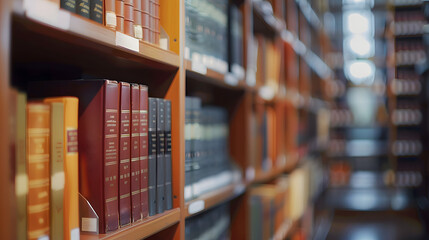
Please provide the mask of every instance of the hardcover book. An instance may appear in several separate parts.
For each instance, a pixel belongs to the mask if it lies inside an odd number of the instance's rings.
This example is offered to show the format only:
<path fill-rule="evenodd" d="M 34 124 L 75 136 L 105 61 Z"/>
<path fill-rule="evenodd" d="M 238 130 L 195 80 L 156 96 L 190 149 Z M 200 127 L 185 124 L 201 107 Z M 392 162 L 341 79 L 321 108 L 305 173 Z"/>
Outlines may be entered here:
<path fill-rule="evenodd" d="M 140 103 L 140 88 L 138 84 L 131 84 L 131 194 L 132 216 L 132 221 L 134 222 L 141 219 L 141 184 L 140 147 Z"/>
<path fill-rule="evenodd" d="M 156 182 L 157 178 L 156 174 L 157 162 L 157 130 L 156 126 L 157 122 L 157 100 L 154 98 L 148 98 L 148 122 L 149 120 L 148 129 L 148 188 L 149 210 L 149 216 L 154 216 L 157 212 L 157 205 L 156 186 Z"/>
<path fill-rule="evenodd" d="M 140 159 L 141 181 L 141 204 L 142 218 L 146 218 L 149 214 L 148 197 L 148 90 L 147 86 L 140 85 Z"/>
<path fill-rule="evenodd" d="M 76 0 L 76 13 L 86 18 L 90 18 L 90 0 Z"/>
<path fill-rule="evenodd" d="M 101 24 L 103 23 L 103 0 L 90 0 L 90 19 Z"/>
<path fill-rule="evenodd" d="M 27 104 L 27 152 L 28 182 L 27 215 L 28 222 L 27 229 L 28 239 L 32 239 L 49 238 L 49 234 L 50 218 L 49 214 L 50 190 L 49 186 L 50 182 L 50 169 L 49 165 L 50 157 L 50 105 L 41 103 L 30 103 Z"/>
<path fill-rule="evenodd" d="M 164 163 L 165 141 L 164 133 L 165 125 L 165 117 L 164 100 L 157 97 L 157 114 L 156 125 L 157 143 L 156 141 L 157 148 L 156 171 L 156 175 L 157 177 L 156 182 L 157 204 L 157 214 L 164 212 L 165 200 L 164 183 L 165 185 L 164 178 L 164 174 L 165 170 Z"/>
<path fill-rule="evenodd" d="M 164 100 L 165 108 L 165 126 L 164 130 L 165 144 L 165 149 L 164 158 L 165 162 L 164 166 L 165 172 L 164 174 L 165 178 L 164 183 L 165 181 L 165 209 L 167 210 L 172 209 L 173 204 L 172 201 L 172 162 L 171 151 L 172 147 L 171 142 L 171 101 L 169 100 Z"/>

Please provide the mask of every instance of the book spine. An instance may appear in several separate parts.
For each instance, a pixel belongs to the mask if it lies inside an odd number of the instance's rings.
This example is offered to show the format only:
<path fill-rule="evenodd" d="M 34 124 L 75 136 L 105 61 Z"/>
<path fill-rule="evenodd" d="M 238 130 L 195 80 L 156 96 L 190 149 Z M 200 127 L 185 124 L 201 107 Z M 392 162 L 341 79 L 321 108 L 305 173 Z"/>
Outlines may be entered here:
<path fill-rule="evenodd" d="M 172 147 L 171 142 L 171 101 L 165 99 L 165 135 L 164 133 L 165 139 L 165 152 L 164 156 L 165 164 L 165 175 L 164 173 L 165 179 L 165 209 L 167 210 L 172 209 L 173 205 L 172 192 L 172 160 L 171 151 Z"/>
<path fill-rule="evenodd" d="M 160 37 L 160 2 L 159 0 L 155 0 L 154 11 L 154 43 L 158 45 L 159 45 Z"/>
<path fill-rule="evenodd" d="M 140 0 L 142 5 L 142 20 L 143 38 L 144 41 L 149 42 L 150 36 L 150 13 L 149 15 L 150 7 L 150 0 Z"/>
<path fill-rule="evenodd" d="M 132 221 L 134 222 L 141 219 L 141 195 L 140 188 L 141 190 L 140 161 L 140 107 L 139 103 L 140 99 L 140 89 L 138 84 L 131 84 L 131 117 L 132 121 L 131 130 L 131 194 L 132 216 Z"/>
<path fill-rule="evenodd" d="M 26 107 L 27 98 L 25 93 L 21 93 L 12 89 L 11 103 L 12 111 L 14 111 L 11 115 L 12 119 L 11 122 L 14 126 L 11 126 L 13 136 L 11 136 L 11 140 L 14 140 L 13 145 L 14 143 L 13 149 L 11 149 L 11 160 L 13 161 L 15 168 L 15 188 L 17 211 L 17 217 L 16 233 L 17 239 L 26 239 L 27 235 L 27 217 L 26 219 L 27 211 L 27 195 L 28 191 L 26 159 L 26 130 L 27 126 Z"/>
<path fill-rule="evenodd" d="M 118 207 L 118 159 L 119 153 L 118 149 L 119 141 L 119 90 L 119 86 L 117 82 L 107 80 L 105 86 L 104 104 L 105 108 L 104 123 L 104 194 L 105 224 L 105 232 L 116 230 L 118 227 L 119 218 Z"/>
<path fill-rule="evenodd" d="M 134 0 L 124 0 L 124 33 L 130 36 L 134 36 Z"/>
<path fill-rule="evenodd" d="M 50 173 L 49 169 L 50 149 L 50 108 L 48 104 L 34 103 L 29 103 L 27 106 L 27 154 L 28 180 L 28 187 L 29 185 L 27 204 L 27 220 L 28 218 L 27 233 L 29 239 L 36 239 L 49 236 L 49 226 L 50 222 L 49 213 L 49 200 L 50 196 L 49 185 L 49 177 Z"/>
<path fill-rule="evenodd" d="M 135 0 L 134 3 L 134 37 L 138 39 L 143 39 L 142 20 L 142 1 L 140 0 Z"/>
<path fill-rule="evenodd" d="M 50 236 L 54 239 L 59 239 L 63 238 L 64 234 L 64 185 L 65 181 L 64 176 L 64 104 L 60 102 L 50 102 L 51 112 L 51 128 L 50 135 L 51 133 L 50 154 L 51 158 L 50 165 L 50 175 L 51 179 L 50 190 L 50 217 L 51 221 L 50 230 Z"/>
<path fill-rule="evenodd" d="M 192 133 L 192 126 L 191 122 L 192 112 L 192 98 L 190 97 L 186 97 L 185 100 L 185 129 L 184 133 L 185 137 L 185 183 L 184 196 L 185 200 L 189 200 L 192 196 L 192 161 L 191 150 L 192 146 L 192 139 L 191 141 Z"/>
<path fill-rule="evenodd" d="M 156 163 L 157 161 L 156 172 L 157 178 L 156 182 L 157 202 L 157 213 L 161 213 L 164 212 L 165 203 L 164 180 L 164 173 L 165 169 L 164 164 L 165 140 L 164 132 L 165 126 L 165 113 L 164 100 L 157 98 L 157 119 L 156 124 L 157 144 L 157 158 Z"/>
<path fill-rule="evenodd" d="M 76 13 L 76 0 L 61 0 L 60 3 L 60 7 L 73 13 Z"/>
<path fill-rule="evenodd" d="M 148 0 L 150 1 L 149 10 L 149 17 L 150 15 L 149 22 L 149 42 L 151 43 L 155 43 L 155 4 L 155 0 Z"/>
<path fill-rule="evenodd" d="M 141 200 L 142 218 L 147 217 L 149 213 L 148 198 L 148 90 L 147 86 L 140 85 L 140 158 L 141 180 Z"/>
<path fill-rule="evenodd" d="M 90 18 L 90 0 L 77 0 L 76 3 L 76 13 L 86 18 Z"/>
<path fill-rule="evenodd" d="M 130 224 L 131 220 L 130 176 L 131 135 L 130 118 L 131 120 L 130 105 L 130 101 L 131 95 L 130 84 L 122 82 L 120 84 L 121 93 L 120 91 L 120 133 L 119 168 L 119 215 L 120 225 L 123 226 Z"/>
<path fill-rule="evenodd" d="M 90 19 L 101 24 L 103 23 L 103 0 L 90 0 Z"/>
<path fill-rule="evenodd" d="M 148 188 L 149 210 L 149 216 L 155 215 L 157 211 L 156 184 L 156 170 L 157 164 L 156 160 L 157 154 L 157 136 L 156 130 L 157 106 L 157 102 L 155 98 L 148 98 L 148 114 L 149 114 L 148 118 L 149 122 L 148 127 Z"/>
<path fill-rule="evenodd" d="M 117 23 L 116 12 L 116 5 L 115 0 L 104 0 L 104 25 L 113 30 L 116 30 Z"/>
<path fill-rule="evenodd" d="M 118 31 L 124 33 L 124 1 L 122 0 L 116 0 L 115 3 L 116 18 L 117 20 L 116 31 Z"/>

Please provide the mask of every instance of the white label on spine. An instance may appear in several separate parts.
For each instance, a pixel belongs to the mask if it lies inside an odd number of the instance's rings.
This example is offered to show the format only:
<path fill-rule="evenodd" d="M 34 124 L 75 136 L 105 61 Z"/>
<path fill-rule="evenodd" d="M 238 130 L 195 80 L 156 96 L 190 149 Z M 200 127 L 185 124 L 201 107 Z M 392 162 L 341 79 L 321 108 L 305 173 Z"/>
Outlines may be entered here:
<path fill-rule="evenodd" d="M 248 181 L 252 181 L 255 177 L 255 169 L 252 167 L 248 167 L 246 170 L 246 180 Z"/>
<path fill-rule="evenodd" d="M 64 30 L 68 30 L 70 27 L 70 13 L 67 11 L 59 9 L 57 4 L 50 1 L 42 0 L 35 1 L 25 1 L 24 6 L 26 13 L 27 17 Z"/>
<path fill-rule="evenodd" d="M 97 218 L 84 218 L 83 216 L 82 221 L 82 231 L 85 232 L 97 232 Z"/>
<path fill-rule="evenodd" d="M 194 214 L 199 212 L 203 210 L 204 210 L 205 204 L 206 203 L 202 200 L 197 200 L 199 201 L 195 201 L 190 204 L 188 208 L 188 213 L 190 214 Z"/>
<path fill-rule="evenodd" d="M 198 61 L 192 61 L 192 70 L 203 75 L 205 75 L 207 72 L 207 67 L 205 65 Z"/>
<path fill-rule="evenodd" d="M 116 29 L 117 23 L 116 18 L 116 14 L 113 12 L 106 12 L 105 17 L 106 25 L 108 26 L 115 27 Z"/>
<path fill-rule="evenodd" d="M 139 52 L 139 40 L 130 36 L 127 35 L 120 32 L 116 32 L 116 45 L 119 46 L 126 48 L 133 51 Z"/>
<path fill-rule="evenodd" d="M 49 236 L 44 235 L 44 236 L 39 237 L 38 240 L 49 240 Z"/>
<path fill-rule="evenodd" d="M 70 239 L 73 240 L 80 240 L 80 233 L 79 228 L 75 228 L 71 230 L 70 235 Z"/>
<path fill-rule="evenodd" d="M 134 28 L 135 37 L 138 39 L 142 39 L 143 37 L 143 33 L 142 26 L 138 25 L 135 25 Z"/>
<path fill-rule="evenodd" d="M 226 73 L 224 77 L 224 79 L 225 83 L 230 84 L 228 85 L 234 86 L 238 85 L 238 80 L 234 75 L 230 73 Z"/>

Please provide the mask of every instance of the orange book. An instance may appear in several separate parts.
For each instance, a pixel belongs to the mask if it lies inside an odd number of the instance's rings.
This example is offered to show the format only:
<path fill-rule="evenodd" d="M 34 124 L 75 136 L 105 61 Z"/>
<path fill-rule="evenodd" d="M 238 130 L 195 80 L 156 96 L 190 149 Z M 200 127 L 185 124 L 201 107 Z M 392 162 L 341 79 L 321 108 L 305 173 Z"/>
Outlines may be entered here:
<path fill-rule="evenodd" d="M 63 202 L 64 200 L 64 240 L 70 240 L 79 239 L 80 235 L 79 230 L 79 188 L 78 181 L 79 177 L 78 172 L 78 138 L 77 134 L 78 124 L 78 98 L 74 97 L 55 97 L 51 98 L 46 98 L 44 102 L 62 102 L 64 105 L 64 170 L 65 177 L 64 194 Z"/>
<path fill-rule="evenodd" d="M 28 221 L 27 228 L 28 239 L 38 239 L 49 238 L 49 206 L 50 190 L 49 185 L 50 171 L 49 167 L 50 153 L 50 106 L 42 103 L 28 103 L 27 108 L 27 159 L 28 179 L 29 189 L 28 187 L 27 210 L 27 219 Z"/>

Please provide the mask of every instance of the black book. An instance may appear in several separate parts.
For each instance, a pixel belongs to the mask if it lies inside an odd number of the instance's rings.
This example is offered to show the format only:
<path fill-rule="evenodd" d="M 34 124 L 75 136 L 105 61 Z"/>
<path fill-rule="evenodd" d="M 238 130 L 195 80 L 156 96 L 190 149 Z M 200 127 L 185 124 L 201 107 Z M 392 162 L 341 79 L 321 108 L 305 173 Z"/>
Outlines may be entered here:
<path fill-rule="evenodd" d="M 200 124 L 201 120 L 201 98 L 194 97 L 192 101 L 192 114 L 191 118 L 192 126 L 192 138 L 191 142 L 192 148 L 191 152 L 192 170 L 192 181 L 194 185 L 192 189 L 192 193 L 193 197 L 198 196 L 201 192 L 201 186 L 199 183 L 204 177 L 202 174 L 204 173 L 201 168 L 202 167 L 201 148 L 201 128 Z"/>
<path fill-rule="evenodd" d="M 90 0 L 90 19 L 95 21 L 101 24 L 103 23 L 103 0 Z"/>
<path fill-rule="evenodd" d="M 165 140 L 164 134 L 165 124 L 165 118 L 164 99 L 157 99 L 157 109 L 156 132 L 156 143 L 157 147 L 156 168 L 156 184 L 157 206 L 157 213 L 163 213 L 165 204 L 164 179 L 164 173 L 165 169 L 164 164 Z"/>
<path fill-rule="evenodd" d="M 60 6 L 61 8 L 69 11 L 73 13 L 76 13 L 76 0 L 61 0 L 60 2 Z"/>
<path fill-rule="evenodd" d="M 165 208 L 167 210 L 172 209 L 172 168 L 171 147 L 172 149 L 171 142 L 171 102 L 168 100 L 164 100 L 165 106 L 165 135 L 164 133 L 165 141 L 165 151 L 164 155 L 165 165 Z"/>
<path fill-rule="evenodd" d="M 86 18 L 90 18 L 90 0 L 77 0 L 76 3 L 76 13 Z"/>
<path fill-rule="evenodd" d="M 149 210 L 149 215 L 152 216 L 157 213 L 157 206 L 156 187 L 157 173 L 156 169 L 157 165 L 156 158 L 157 160 L 157 134 L 156 130 L 157 116 L 157 100 L 154 98 L 149 98 L 149 103 L 148 108 L 149 112 L 148 139 L 148 188 Z"/>

